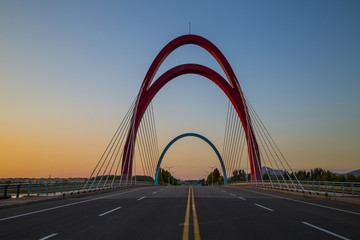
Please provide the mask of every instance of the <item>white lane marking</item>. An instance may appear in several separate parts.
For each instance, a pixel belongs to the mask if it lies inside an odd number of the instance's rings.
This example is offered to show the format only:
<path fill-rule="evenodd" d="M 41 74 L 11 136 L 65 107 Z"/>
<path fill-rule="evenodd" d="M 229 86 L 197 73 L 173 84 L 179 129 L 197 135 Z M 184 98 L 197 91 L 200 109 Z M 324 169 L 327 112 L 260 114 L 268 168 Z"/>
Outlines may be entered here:
<path fill-rule="evenodd" d="M 336 208 L 323 205 L 307 202 L 299 200 L 283 197 L 278 196 L 264 193 L 259 193 L 261 192 L 253 191 L 244 189 L 240 189 L 245 191 L 257 193 L 263 195 L 270 196 L 278 198 L 292 201 L 301 203 L 310 205 L 324 208 L 334 210 L 343 212 L 358 215 L 360 215 L 360 213 L 359 212 L 355 212 L 347 210 Z"/>
<path fill-rule="evenodd" d="M 256 203 L 253 204 L 255 205 L 262 208 L 267 210 L 270 211 L 274 211 L 274 210 L 261 205 Z"/>
<path fill-rule="evenodd" d="M 38 240 L 44 240 L 48 239 L 57 235 L 59 233 L 55 233 L 51 234 L 40 239 Z"/>
<path fill-rule="evenodd" d="M 163 191 L 165 189 L 163 188 L 159 190 Z"/>
<path fill-rule="evenodd" d="M 220 191 L 224 192 L 226 191 L 222 190 Z"/>
<path fill-rule="evenodd" d="M 136 189 L 128 191 L 115 194 L 109 195 L 102 197 L 94 198 L 78 202 L 72 203 L 67 204 L 49 208 L 44 209 L 36 211 L 26 213 L 12 216 L 0 219 L 0 222 L 3 221 L 11 219 L 20 217 L 34 214 L 48 211 L 65 207 L 76 205 L 84 203 L 93 201 L 107 198 L 119 195 L 144 189 L 146 188 L 138 188 L 140 189 Z"/>
<path fill-rule="evenodd" d="M 236 194 L 230 193 L 230 195 L 231 195 L 245 201 L 246 199 L 243 198 L 235 195 Z"/>
<path fill-rule="evenodd" d="M 145 196 L 142 197 L 136 200 L 139 201 L 143 199 L 147 197 Z"/>
<path fill-rule="evenodd" d="M 350 239 L 337 234 L 332 232 L 316 226 L 306 222 L 300 222 L 302 223 L 309 226 L 319 230 L 327 233 L 334 236 L 344 240 L 350 240 Z"/>
<path fill-rule="evenodd" d="M 116 211 L 117 210 L 122 208 L 120 207 L 116 207 L 118 208 L 113 209 L 98 215 L 99 217 L 100 215 L 100 217 L 112 212 Z"/>
<path fill-rule="evenodd" d="M 151 194 L 156 194 L 158 192 L 156 191 Z"/>

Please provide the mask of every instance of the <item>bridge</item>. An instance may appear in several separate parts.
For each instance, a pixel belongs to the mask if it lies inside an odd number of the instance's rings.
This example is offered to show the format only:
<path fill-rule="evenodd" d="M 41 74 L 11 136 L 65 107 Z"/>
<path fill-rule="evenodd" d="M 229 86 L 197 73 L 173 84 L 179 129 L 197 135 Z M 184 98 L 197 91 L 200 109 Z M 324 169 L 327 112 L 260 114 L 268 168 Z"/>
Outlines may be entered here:
<path fill-rule="evenodd" d="M 227 117 L 226 121 L 222 156 L 217 153 L 218 157 L 221 161 L 223 175 L 238 170 L 242 162 L 247 161 L 250 166 L 249 174 L 251 182 L 265 186 L 263 176 L 265 172 L 269 177 L 269 183 L 272 187 L 276 186 L 296 191 L 304 191 L 302 186 L 289 164 L 244 94 L 232 68 L 222 52 L 210 41 L 200 36 L 190 34 L 178 37 L 168 43 L 157 55 L 147 71 L 141 86 L 139 92 L 95 167 L 84 187 L 87 190 L 132 184 L 134 169 L 135 151 L 141 156 L 137 160 L 141 162 L 143 174 L 155 177 L 158 168 L 157 164 L 160 160 L 152 101 L 158 92 L 169 82 L 175 80 L 181 75 L 190 74 L 199 75 L 213 82 L 222 90 L 229 100 Z M 197 45 L 209 52 L 222 68 L 227 79 L 223 78 L 219 73 L 205 66 L 193 63 L 183 64 L 170 69 L 154 80 L 157 71 L 167 56 L 176 49 L 187 44 Z"/>
<path fill-rule="evenodd" d="M 329 201 L 328 189 L 310 190 L 296 176 L 287 160 L 243 92 L 232 68 L 222 52 L 210 41 L 200 36 L 190 34 L 178 37 L 171 41 L 158 53 L 145 76 L 138 93 L 87 180 L 72 191 L 64 192 L 61 185 L 61 194 L 56 194 L 56 188 L 52 199 L 57 201 L 45 201 L 29 205 L 29 201 L 15 208 L 0 208 L 0 239 L 154 239 L 343 239 L 360 239 L 360 205 L 344 202 Z M 173 137 L 160 155 L 152 100 L 166 84 L 184 74 L 194 74 L 204 77 L 217 85 L 229 99 L 222 152 L 209 140 L 213 137 L 197 133 L 186 133 Z M 213 150 L 219 161 L 224 182 L 216 186 L 181 186 L 159 185 L 158 173 L 167 150 L 177 141 L 186 137 L 196 137 L 206 142 Z M 176 49 L 187 44 L 197 45 L 209 52 L 219 64 L 224 72 L 226 79 L 219 73 L 205 66 L 193 63 L 188 63 L 173 67 L 154 80 L 155 74 L 167 56 Z M 153 178 L 153 182 L 141 183 L 136 180 L 135 161 L 141 162 L 143 175 Z M 236 174 L 245 164 L 249 165 L 244 181 L 239 182 Z"/>

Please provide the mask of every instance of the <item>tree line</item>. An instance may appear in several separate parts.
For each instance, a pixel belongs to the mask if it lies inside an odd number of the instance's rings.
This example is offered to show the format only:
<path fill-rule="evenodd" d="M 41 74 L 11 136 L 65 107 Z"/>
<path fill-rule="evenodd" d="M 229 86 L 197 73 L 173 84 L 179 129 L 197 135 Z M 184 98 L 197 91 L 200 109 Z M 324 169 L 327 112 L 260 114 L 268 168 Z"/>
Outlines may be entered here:
<path fill-rule="evenodd" d="M 176 178 L 172 176 L 170 172 L 161 168 L 159 168 L 158 179 L 158 184 L 163 185 L 169 184 L 172 185 L 179 185 L 180 183 L 179 179 L 176 179 Z"/>
<path fill-rule="evenodd" d="M 293 174 L 289 174 L 292 179 L 295 179 L 294 175 L 295 173 L 296 177 L 300 180 L 309 181 L 324 181 L 345 182 L 360 182 L 360 175 L 356 176 L 352 174 L 336 174 L 328 170 L 325 170 L 321 168 L 314 168 L 309 171 L 303 170 L 298 171 Z M 287 178 L 285 179 L 288 179 L 287 173 L 283 176 Z"/>
<path fill-rule="evenodd" d="M 293 173 L 283 172 L 282 176 L 278 174 L 279 180 L 289 180 L 289 177 L 294 180 L 296 179 L 303 181 L 322 181 L 345 182 L 360 182 L 360 175 L 356 176 L 352 174 L 336 174 L 328 170 L 323 169 L 318 167 L 310 170 L 309 171 L 305 170 L 300 170 Z M 246 174 L 245 170 L 234 170 L 231 176 L 228 181 L 231 182 L 238 181 L 242 181 L 246 180 L 246 176 L 250 181 L 250 174 Z M 277 180 L 275 175 L 270 171 L 269 172 L 272 180 Z M 269 180 L 269 176 L 266 172 L 263 176 L 263 180 Z"/>

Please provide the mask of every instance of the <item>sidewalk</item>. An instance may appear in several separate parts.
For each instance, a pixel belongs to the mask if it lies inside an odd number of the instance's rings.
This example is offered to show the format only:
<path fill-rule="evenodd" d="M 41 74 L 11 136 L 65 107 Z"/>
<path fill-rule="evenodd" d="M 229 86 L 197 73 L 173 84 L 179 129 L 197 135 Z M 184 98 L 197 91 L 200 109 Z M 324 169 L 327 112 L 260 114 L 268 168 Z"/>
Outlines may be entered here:
<path fill-rule="evenodd" d="M 37 203 L 40 202 L 57 200 L 67 198 L 75 198 L 84 197 L 90 195 L 94 195 L 109 192 L 138 187 L 142 187 L 153 186 L 151 185 L 136 185 L 132 186 L 126 186 L 100 189 L 89 191 L 88 190 L 82 191 L 67 192 L 56 194 L 57 195 L 51 194 L 47 196 L 46 195 L 36 196 L 25 196 L 17 198 L 0 199 L 0 209 L 5 208 L 7 208 L 15 206 L 19 206 Z"/>
<path fill-rule="evenodd" d="M 12 198 L 4 199 L 0 200 L 0 209 L 3 208 L 21 205 L 27 205 L 35 202 L 51 200 L 58 198 L 60 197 L 58 196 L 33 196 L 31 197 Z"/>

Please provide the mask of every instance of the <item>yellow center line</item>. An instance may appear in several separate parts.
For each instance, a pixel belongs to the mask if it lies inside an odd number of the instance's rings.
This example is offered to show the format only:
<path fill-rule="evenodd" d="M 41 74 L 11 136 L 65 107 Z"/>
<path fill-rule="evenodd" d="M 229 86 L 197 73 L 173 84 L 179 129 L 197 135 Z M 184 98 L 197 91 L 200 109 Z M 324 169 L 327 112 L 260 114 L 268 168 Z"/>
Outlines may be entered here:
<path fill-rule="evenodd" d="M 200 233 L 198 221 L 196 210 L 195 204 L 194 195 L 193 187 L 191 187 L 192 193 L 192 204 L 193 220 L 194 236 L 194 240 L 200 240 Z"/>
<path fill-rule="evenodd" d="M 189 226 L 190 210 L 190 188 L 189 186 L 188 196 L 186 212 L 184 224 L 184 226 L 182 240 L 188 240 L 189 238 Z"/>

